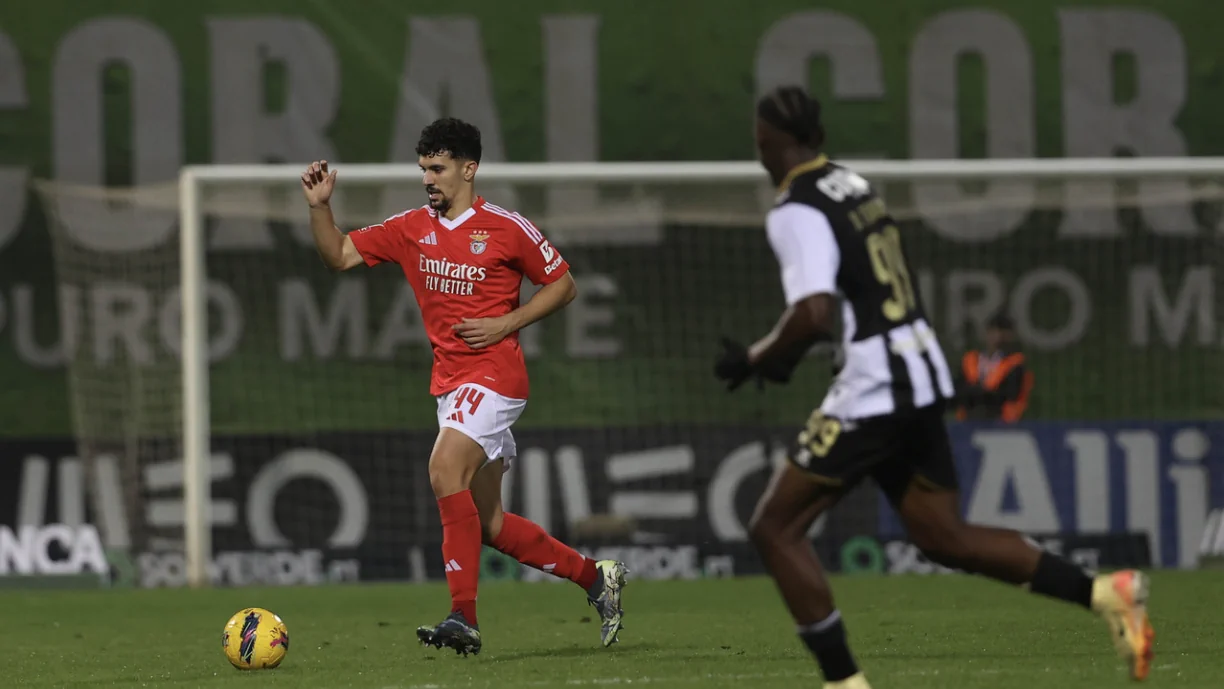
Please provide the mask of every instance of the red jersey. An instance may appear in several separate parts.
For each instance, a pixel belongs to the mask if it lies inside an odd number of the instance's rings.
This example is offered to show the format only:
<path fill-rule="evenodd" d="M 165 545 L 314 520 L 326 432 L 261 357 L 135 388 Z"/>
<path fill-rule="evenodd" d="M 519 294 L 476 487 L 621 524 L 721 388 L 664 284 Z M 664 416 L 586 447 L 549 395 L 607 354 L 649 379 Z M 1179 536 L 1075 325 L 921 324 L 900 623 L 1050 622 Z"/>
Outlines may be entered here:
<path fill-rule="evenodd" d="M 570 266 L 535 226 L 524 217 L 477 198 L 471 208 L 453 220 L 442 217 L 427 206 L 405 212 L 348 234 L 368 266 L 391 261 L 401 266 L 417 300 L 431 345 L 434 359 L 430 392 L 437 397 L 468 383 L 479 383 L 506 397 L 527 399 L 530 386 L 517 331 L 493 346 L 473 350 L 451 328 L 465 318 L 500 317 L 519 307 L 523 275 L 538 285 L 548 284 L 565 275 Z"/>

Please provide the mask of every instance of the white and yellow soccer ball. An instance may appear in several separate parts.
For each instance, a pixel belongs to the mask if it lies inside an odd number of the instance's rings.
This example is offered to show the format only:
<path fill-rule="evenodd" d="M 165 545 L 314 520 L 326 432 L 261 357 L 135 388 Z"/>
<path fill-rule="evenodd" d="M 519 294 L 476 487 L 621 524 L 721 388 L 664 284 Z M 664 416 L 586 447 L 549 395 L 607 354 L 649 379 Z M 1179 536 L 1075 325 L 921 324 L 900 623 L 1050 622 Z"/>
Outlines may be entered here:
<path fill-rule="evenodd" d="M 236 668 L 244 670 L 273 669 L 280 665 L 288 652 L 289 638 L 286 625 L 280 617 L 263 608 L 246 608 L 233 615 L 226 624 L 223 631 L 223 649 L 228 660 Z"/>

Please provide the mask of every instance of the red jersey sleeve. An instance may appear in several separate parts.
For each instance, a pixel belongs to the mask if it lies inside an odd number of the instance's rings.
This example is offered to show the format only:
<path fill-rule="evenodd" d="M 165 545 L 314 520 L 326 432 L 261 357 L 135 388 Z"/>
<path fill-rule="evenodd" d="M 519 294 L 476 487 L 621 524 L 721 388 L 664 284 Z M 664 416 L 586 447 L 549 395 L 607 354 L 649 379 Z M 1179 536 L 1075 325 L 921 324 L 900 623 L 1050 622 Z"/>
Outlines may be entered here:
<path fill-rule="evenodd" d="M 401 225 L 403 216 L 394 216 L 381 223 L 354 230 L 348 234 L 355 247 L 368 266 L 373 266 L 385 262 L 397 262 L 402 250 L 404 236 Z"/>
<path fill-rule="evenodd" d="M 518 264 L 522 272 L 536 285 L 548 285 L 568 273 L 569 265 L 557 250 L 530 221 L 516 214 L 515 220 L 522 231 L 518 233 Z"/>

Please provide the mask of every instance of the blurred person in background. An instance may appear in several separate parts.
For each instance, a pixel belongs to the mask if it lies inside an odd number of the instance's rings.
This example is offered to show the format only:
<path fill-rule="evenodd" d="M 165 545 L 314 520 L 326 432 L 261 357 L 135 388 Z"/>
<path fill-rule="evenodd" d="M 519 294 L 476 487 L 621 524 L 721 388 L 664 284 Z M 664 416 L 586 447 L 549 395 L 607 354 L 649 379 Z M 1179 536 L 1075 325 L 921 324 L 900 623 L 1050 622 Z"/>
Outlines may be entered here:
<path fill-rule="evenodd" d="M 1004 313 L 998 313 L 988 321 L 984 349 L 967 351 L 962 359 L 961 372 L 956 383 L 957 419 L 962 420 L 999 420 L 1012 423 L 1020 420 L 1027 408 L 1034 383 L 1034 376 L 1027 366 L 1025 356 L 1019 349 L 1013 320 Z"/>

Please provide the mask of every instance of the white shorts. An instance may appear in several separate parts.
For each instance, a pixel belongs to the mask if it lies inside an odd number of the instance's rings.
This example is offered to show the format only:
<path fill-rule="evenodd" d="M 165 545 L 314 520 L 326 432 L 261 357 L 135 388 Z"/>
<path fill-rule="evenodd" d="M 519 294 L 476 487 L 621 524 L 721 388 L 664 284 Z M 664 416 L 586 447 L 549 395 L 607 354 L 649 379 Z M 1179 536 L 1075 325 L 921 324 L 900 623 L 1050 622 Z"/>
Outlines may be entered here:
<path fill-rule="evenodd" d="M 518 451 L 510 428 L 521 415 L 526 405 L 527 400 L 505 397 L 479 384 L 469 383 L 438 397 L 438 422 L 440 428 L 452 428 L 468 436 L 481 446 L 485 452 L 488 463 L 503 458 L 507 470 Z"/>

